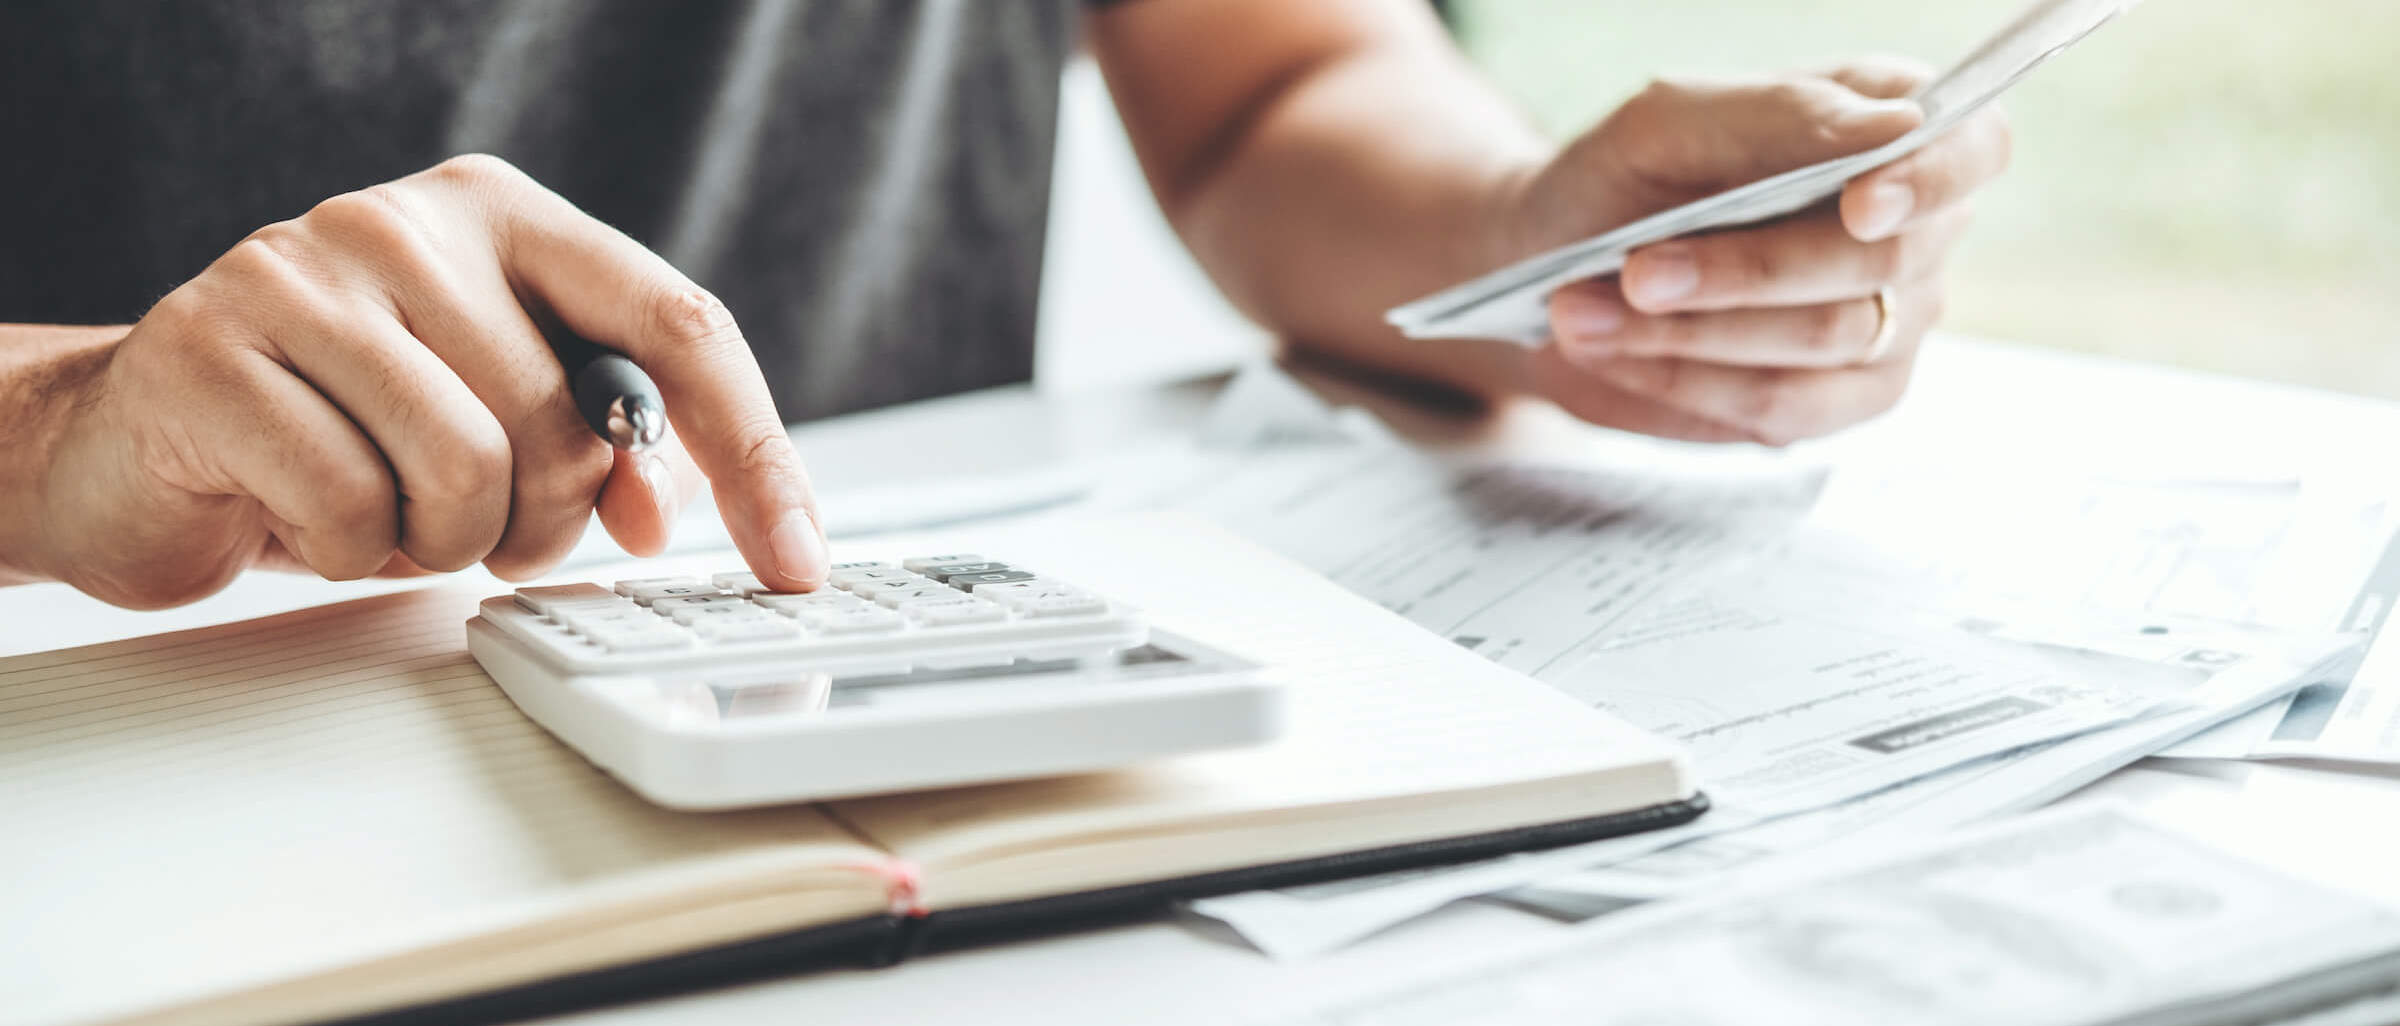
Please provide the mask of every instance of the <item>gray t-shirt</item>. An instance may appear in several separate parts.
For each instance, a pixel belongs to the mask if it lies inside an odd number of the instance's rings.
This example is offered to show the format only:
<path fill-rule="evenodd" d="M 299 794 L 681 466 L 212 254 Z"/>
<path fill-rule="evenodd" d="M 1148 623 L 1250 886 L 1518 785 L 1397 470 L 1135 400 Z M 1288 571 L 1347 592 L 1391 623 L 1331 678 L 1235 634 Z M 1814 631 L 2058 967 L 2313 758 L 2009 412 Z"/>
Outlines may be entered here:
<path fill-rule="evenodd" d="M 297 215 L 327 196 L 405 175 L 461 152 L 493 152 L 659 252 L 725 301 L 748 333 L 787 421 L 1029 378 L 1060 69 L 1073 35 L 1074 0 L 308 0 L 13 0 L 0 11 L 0 322 L 125 323 L 258 226 Z"/>

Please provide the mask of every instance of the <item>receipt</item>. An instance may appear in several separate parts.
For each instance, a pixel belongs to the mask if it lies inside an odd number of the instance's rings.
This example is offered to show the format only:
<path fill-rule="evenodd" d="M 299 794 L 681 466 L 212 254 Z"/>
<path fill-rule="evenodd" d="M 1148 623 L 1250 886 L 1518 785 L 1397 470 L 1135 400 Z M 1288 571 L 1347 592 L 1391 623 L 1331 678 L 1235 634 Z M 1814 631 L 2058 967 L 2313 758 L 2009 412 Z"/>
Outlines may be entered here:
<path fill-rule="evenodd" d="M 1410 338 L 1489 337 L 1536 345 L 1547 339 L 1546 297 L 1568 282 L 1615 273 L 1632 249 L 1665 239 L 1782 216 L 1836 195 L 1848 179 L 1916 151 L 1989 102 L 2041 63 L 2070 46 L 2139 0 L 2041 0 L 1916 95 L 1926 118 L 1918 128 L 1876 149 L 1789 171 L 1652 215 L 1592 238 L 1541 254 L 1465 283 L 1390 310 L 1385 318 Z"/>
<path fill-rule="evenodd" d="M 1691 901 L 1649 906 L 1605 917 L 1531 949 L 1478 958 L 1447 979 L 1405 981 L 1386 993 L 1293 1021 L 1328 1026 L 1574 1022 L 1591 1026 L 1779 1024 L 1842 1026 L 2077 1026 L 2137 1022 L 2166 1026 L 2253 1023 L 2310 1015 L 2343 1022 L 2382 1001 L 2400 974 L 2400 913 L 2348 894 L 2284 876 L 2105 807 L 2042 814 L 1880 855 L 1852 845 L 1802 875 Z"/>

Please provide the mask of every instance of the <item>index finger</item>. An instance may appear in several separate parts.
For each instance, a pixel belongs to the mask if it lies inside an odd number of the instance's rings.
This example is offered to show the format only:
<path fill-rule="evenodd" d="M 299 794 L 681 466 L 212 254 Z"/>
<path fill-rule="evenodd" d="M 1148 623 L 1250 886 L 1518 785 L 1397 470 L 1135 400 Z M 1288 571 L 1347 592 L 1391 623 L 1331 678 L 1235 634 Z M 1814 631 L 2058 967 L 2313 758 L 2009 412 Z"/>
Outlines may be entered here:
<path fill-rule="evenodd" d="M 735 544 L 762 582 L 782 590 L 811 590 L 824 582 L 830 561 L 807 474 L 787 435 L 754 356 L 728 309 L 658 255 L 495 159 L 489 173 L 519 180 L 523 187 L 486 192 L 502 265 L 512 281 L 536 293 L 571 330 L 624 353 L 657 381 L 675 431 L 710 484 Z"/>
<path fill-rule="evenodd" d="M 2013 145 L 2006 118 L 1996 106 L 1984 108 L 1916 152 L 1857 177 L 1845 185 L 1839 203 L 1843 222 L 1855 237 L 1867 242 L 1889 237 L 1915 221 L 1958 202 L 2006 168 Z"/>

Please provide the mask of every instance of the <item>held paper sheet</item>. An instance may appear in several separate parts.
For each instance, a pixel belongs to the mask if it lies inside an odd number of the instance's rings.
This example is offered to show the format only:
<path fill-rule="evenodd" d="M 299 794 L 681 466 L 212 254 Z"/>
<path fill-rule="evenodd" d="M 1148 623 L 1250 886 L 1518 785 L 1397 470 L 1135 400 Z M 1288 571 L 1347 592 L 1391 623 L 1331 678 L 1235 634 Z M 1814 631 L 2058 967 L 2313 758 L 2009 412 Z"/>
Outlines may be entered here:
<path fill-rule="evenodd" d="M 1917 129 L 1882 147 L 1786 172 L 1655 214 L 1586 240 L 1547 252 L 1389 311 L 1385 319 L 1411 338 L 1487 337 L 1537 346 L 1547 338 L 1546 297 L 1569 282 L 1617 272 L 1631 249 L 1670 238 L 1786 215 L 1835 195 L 1848 179 L 1909 154 L 1947 131 L 2040 65 L 2134 4 L 2135 0 L 2039 0 L 1916 96 L 1926 118 Z"/>

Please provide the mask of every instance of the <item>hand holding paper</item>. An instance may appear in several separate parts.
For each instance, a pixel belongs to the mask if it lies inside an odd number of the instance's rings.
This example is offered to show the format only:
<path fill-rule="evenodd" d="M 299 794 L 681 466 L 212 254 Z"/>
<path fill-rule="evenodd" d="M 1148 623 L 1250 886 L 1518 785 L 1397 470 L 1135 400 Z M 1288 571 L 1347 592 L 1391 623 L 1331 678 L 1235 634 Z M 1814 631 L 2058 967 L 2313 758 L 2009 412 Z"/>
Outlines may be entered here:
<path fill-rule="evenodd" d="M 1535 359 L 1541 389 L 1575 413 L 1607 425 L 1672 437 L 1781 443 L 1834 430 L 1889 408 L 1905 388 L 1917 342 L 1942 307 L 1942 264 L 1970 221 L 1965 196 L 1998 172 L 2008 159 L 2008 131 L 1996 110 L 1990 109 L 1916 153 L 1857 177 L 1831 202 L 1764 225 L 1670 239 L 1633 250 L 1618 277 L 1571 281 L 1548 296 L 1549 345 Z M 1920 128 L 1924 116 L 1907 95 L 1929 75 L 1911 66 L 1889 61 L 1852 64 L 1828 73 L 1732 82 L 1664 82 L 1651 86 L 1565 152 L 1535 184 L 1535 207 L 1559 210 L 1540 219 L 1552 232 L 1580 224 L 1568 211 L 1590 214 L 1631 198 L 1649 209 L 1701 196 L 1733 182 L 1876 148 Z"/>
<path fill-rule="evenodd" d="M 1534 384 L 1574 414 L 1609 426 L 1691 440 L 1784 442 L 1837 430 L 1889 408 L 1906 385 L 1916 342 L 1941 313 L 1941 266 L 1967 223 L 1966 198 L 2007 164 L 2009 131 L 1989 101 L 2036 65 L 2131 5 L 2125 0 L 2042 0 L 1939 79 L 1893 60 L 1857 62 L 1830 71 L 1735 82 L 1661 82 L 1646 90 L 1515 188 L 1510 204 L 1520 251 L 1540 254 L 1389 312 L 1386 319 L 1412 338 L 1500 338 L 1535 347 Z"/>

